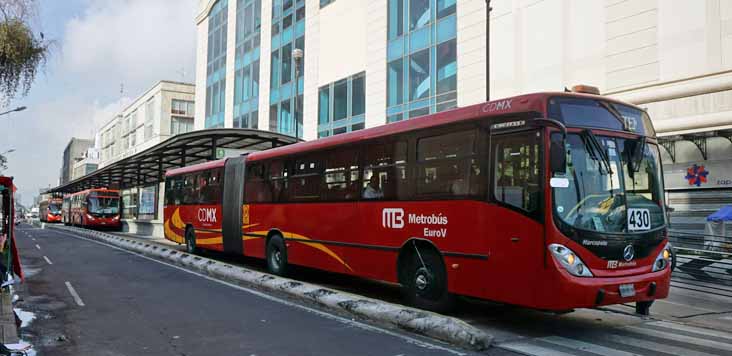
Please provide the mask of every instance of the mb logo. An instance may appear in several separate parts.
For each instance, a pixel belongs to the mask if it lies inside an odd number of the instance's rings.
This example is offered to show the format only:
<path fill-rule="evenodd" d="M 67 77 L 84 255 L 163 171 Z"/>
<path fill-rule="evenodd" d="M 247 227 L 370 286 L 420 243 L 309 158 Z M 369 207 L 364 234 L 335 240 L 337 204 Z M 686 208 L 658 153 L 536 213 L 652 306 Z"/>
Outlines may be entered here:
<path fill-rule="evenodd" d="M 384 208 L 382 211 L 382 226 L 386 228 L 400 229 L 404 227 L 404 210 L 401 208 Z"/>

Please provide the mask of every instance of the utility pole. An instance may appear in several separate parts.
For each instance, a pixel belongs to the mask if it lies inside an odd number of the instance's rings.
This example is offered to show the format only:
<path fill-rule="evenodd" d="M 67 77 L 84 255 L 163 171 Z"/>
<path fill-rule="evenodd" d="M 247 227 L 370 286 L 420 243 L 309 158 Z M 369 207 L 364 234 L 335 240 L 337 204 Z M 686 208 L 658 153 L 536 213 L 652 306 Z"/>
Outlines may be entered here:
<path fill-rule="evenodd" d="M 486 101 L 490 101 L 490 14 L 492 10 L 491 5 L 490 7 L 491 0 L 486 0 Z"/>

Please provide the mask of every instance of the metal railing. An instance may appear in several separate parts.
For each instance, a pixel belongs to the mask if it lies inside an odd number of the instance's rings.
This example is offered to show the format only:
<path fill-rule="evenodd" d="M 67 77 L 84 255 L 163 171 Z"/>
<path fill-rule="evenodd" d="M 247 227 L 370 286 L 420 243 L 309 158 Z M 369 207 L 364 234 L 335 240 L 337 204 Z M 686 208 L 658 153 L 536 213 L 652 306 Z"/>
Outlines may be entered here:
<path fill-rule="evenodd" d="M 732 297 L 732 237 L 684 232 L 675 230 L 669 230 L 669 240 L 674 247 L 675 257 L 675 268 L 672 274 L 672 285 L 679 288 L 728 297 Z"/>

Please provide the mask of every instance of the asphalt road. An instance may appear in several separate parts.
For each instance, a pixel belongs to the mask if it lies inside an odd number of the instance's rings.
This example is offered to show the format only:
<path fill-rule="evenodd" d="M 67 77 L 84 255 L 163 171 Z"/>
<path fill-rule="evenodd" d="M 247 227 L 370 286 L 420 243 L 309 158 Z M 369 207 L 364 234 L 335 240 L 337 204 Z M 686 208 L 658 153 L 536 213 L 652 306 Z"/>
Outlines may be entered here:
<path fill-rule="evenodd" d="M 17 239 L 27 277 L 18 294 L 24 299 L 16 305 L 22 309 L 36 313 L 36 320 L 22 330 L 22 337 L 34 344 L 41 355 L 295 355 L 416 355 L 471 354 L 466 351 L 396 332 L 379 329 L 216 281 L 124 251 L 61 232 L 31 228 L 26 225 L 18 229 Z M 507 351 L 495 350 L 490 354 L 507 354 Z"/>

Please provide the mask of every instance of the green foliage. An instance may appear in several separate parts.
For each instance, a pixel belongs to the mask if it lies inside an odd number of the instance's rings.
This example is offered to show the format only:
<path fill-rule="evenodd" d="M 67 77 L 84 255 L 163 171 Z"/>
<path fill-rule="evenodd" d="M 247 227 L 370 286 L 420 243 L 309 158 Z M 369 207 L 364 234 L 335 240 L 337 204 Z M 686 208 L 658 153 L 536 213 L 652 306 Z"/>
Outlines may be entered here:
<path fill-rule="evenodd" d="M 44 42 L 43 38 L 37 38 L 33 33 L 28 22 L 28 9 L 33 5 L 33 1 L 21 0 L 0 0 L 0 107 L 8 105 L 11 99 L 15 98 L 19 91 L 23 95 L 27 95 L 40 67 L 45 66 L 49 46 L 48 42 Z"/>

